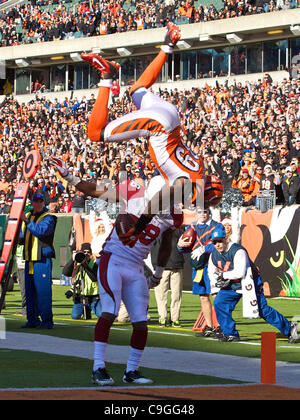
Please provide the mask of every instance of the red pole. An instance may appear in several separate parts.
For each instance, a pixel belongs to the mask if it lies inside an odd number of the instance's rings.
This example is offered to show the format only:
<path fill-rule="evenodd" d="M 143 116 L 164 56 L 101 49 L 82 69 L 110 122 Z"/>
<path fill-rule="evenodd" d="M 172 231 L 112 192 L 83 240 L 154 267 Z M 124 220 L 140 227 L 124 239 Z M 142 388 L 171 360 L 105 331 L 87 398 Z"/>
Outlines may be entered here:
<path fill-rule="evenodd" d="M 261 335 L 261 383 L 270 384 L 275 384 L 276 382 L 276 332 L 262 332 Z"/>

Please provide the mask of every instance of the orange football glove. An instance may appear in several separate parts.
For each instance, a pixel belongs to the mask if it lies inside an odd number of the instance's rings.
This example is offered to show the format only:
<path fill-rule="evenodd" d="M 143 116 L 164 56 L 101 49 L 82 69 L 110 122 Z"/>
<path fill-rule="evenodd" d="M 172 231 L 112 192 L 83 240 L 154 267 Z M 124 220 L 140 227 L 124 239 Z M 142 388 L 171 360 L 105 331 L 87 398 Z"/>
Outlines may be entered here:
<path fill-rule="evenodd" d="M 124 246 L 129 246 L 131 249 L 135 245 L 139 237 L 139 234 L 135 232 L 135 230 L 133 226 L 132 228 L 130 228 L 128 232 L 124 234 L 119 234 L 119 238 L 121 242 L 122 242 Z"/>

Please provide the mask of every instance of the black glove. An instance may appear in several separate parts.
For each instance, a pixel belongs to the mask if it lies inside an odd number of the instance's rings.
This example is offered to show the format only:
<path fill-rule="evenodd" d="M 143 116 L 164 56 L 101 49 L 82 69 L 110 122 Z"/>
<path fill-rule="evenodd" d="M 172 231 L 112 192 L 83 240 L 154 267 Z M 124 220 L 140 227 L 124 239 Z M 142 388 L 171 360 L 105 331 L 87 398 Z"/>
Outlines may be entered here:
<path fill-rule="evenodd" d="M 219 272 L 216 280 L 216 286 L 221 289 L 227 287 L 229 285 L 230 281 L 230 279 L 225 280 L 223 277 L 223 272 Z"/>
<path fill-rule="evenodd" d="M 72 289 L 69 289 L 65 294 L 66 298 L 69 299 L 73 296 L 74 293 L 73 293 Z"/>

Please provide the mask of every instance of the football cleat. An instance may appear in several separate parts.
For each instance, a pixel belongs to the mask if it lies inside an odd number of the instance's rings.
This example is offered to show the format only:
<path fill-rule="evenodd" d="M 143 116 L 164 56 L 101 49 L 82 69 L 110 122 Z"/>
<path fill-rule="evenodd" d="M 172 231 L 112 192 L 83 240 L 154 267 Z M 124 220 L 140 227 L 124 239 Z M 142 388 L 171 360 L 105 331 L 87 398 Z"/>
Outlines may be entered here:
<path fill-rule="evenodd" d="M 138 370 L 133 371 L 125 372 L 123 377 L 123 381 L 124 383 L 139 384 L 152 384 L 153 382 L 151 379 L 143 377 Z"/>
<path fill-rule="evenodd" d="M 223 342 L 239 342 L 240 340 L 241 339 L 237 336 L 232 336 L 234 335 L 225 336 L 224 334 L 218 338 L 218 341 Z"/>
<path fill-rule="evenodd" d="M 296 323 L 292 323 L 291 326 L 291 328 L 288 337 L 288 342 L 291 343 L 295 343 L 300 337 L 299 330 L 298 332 L 298 327 Z"/>
<path fill-rule="evenodd" d="M 120 65 L 117 63 L 113 61 L 109 61 L 96 54 L 92 53 L 81 53 L 81 58 L 87 62 L 101 73 L 101 78 L 104 79 L 114 79 L 118 78 Z"/>
<path fill-rule="evenodd" d="M 99 368 L 95 371 L 93 371 L 92 376 L 92 382 L 98 385 L 105 386 L 114 385 L 114 381 L 110 376 L 105 368 Z"/>
<path fill-rule="evenodd" d="M 180 38 L 180 30 L 178 26 L 171 22 L 169 22 L 167 26 L 168 30 L 166 35 L 165 37 L 164 44 L 169 46 L 170 47 L 174 47 L 179 40 Z"/>

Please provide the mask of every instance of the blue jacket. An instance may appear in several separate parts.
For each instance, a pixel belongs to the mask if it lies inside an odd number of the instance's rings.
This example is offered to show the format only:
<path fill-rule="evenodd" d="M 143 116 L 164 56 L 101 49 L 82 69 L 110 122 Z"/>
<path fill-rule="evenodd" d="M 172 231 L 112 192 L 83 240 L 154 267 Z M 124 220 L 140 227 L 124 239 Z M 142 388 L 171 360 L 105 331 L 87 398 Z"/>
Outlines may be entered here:
<path fill-rule="evenodd" d="M 54 233 L 55 231 L 57 219 L 55 215 L 50 214 L 46 216 L 41 220 L 37 223 L 35 222 L 39 217 L 39 216 L 47 211 L 45 207 L 44 210 L 40 213 L 34 217 L 32 216 L 30 217 L 31 221 L 28 224 L 25 229 L 29 231 L 31 235 L 38 238 L 41 248 L 40 253 L 41 251 L 41 257 L 51 258 L 55 258 L 55 252 L 53 244 Z M 23 233 L 21 229 L 21 236 L 23 239 L 20 243 L 24 243 L 24 232 Z M 25 246 L 24 248 L 24 254 L 25 252 Z"/>

